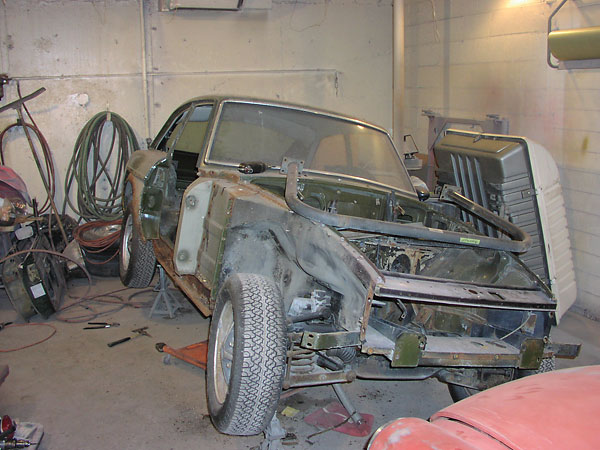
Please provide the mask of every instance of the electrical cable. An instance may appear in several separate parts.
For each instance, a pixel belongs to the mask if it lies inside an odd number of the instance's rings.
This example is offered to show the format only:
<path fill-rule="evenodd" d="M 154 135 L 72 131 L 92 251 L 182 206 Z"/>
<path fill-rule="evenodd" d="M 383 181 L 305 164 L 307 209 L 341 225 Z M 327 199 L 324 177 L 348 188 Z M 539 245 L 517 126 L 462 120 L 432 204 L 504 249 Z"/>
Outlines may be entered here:
<path fill-rule="evenodd" d="M 87 278 L 88 283 L 87 290 L 82 298 L 87 296 L 91 290 L 92 280 L 91 276 L 83 264 L 80 263 L 74 259 L 58 252 L 51 250 L 35 248 L 29 248 L 29 249 L 17 251 L 6 256 L 0 259 L 0 265 L 7 261 L 9 259 L 19 255 L 28 255 L 31 253 L 44 253 L 61 258 L 63 258 L 75 264 L 83 271 Z"/>
<path fill-rule="evenodd" d="M 139 148 L 133 129 L 119 114 L 108 112 L 100 112 L 87 122 L 80 133 L 75 144 L 73 155 L 67 169 L 65 180 L 65 197 L 63 205 L 63 215 L 68 204 L 73 211 L 86 221 L 94 220 L 111 221 L 122 217 L 121 190 L 125 174 L 125 167 L 132 152 Z M 76 205 L 70 200 L 70 192 L 76 182 Z"/>
<path fill-rule="evenodd" d="M 127 287 L 121 288 L 105 293 L 89 296 L 92 284 L 92 279 L 90 274 L 82 264 L 72 258 L 57 252 L 50 250 L 30 248 L 30 249 L 18 251 L 10 254 L 5 257 L 0 259 L 0 264 L 4 263 L 8 259 L 22 254 L 37 253 L 45 253 L 62 258 L 66 259 L 75 264 L 83 271 L 87 278 L 88 283 L 86 292 L 81 296 L 76 297 L 75 302 L 60 308 L 56 313 L 57 320 L 70 323 L 77 323 L 94 319 L 103 315 L 116 312 L 127 306 L 137 308 L 141 308 L 147 305 L 149 301 L 131 302 L 132 298 L 141 293 L 152 290 L 154 288 L 147 288 L 143 290 L 138 289 L 125 300 L 113 294 L 132 289 Z M 115 304 L 120 307 L 108 311 L 96 312 L 91 307 L 84 305 L 83 307 L 91 312 L 85 315 L 75 317 L 61 318 L 59 314 L 75 306 L 82 305 L 86 302 L 91 301 L 108 304 Z M 117 301 L 100 300 L 101 297 L 112 297 L 117 298 Z"/>
<path fill-rule="evenodd" d="M 138 290 L 130 295 L 127 300 L 123 299 L 113 294 L 131 289 L 132 288 L 121 288 L 115 290 L 89 297 L 81 297 L 75 303 L 68 305 L 57 311 L 56 319 L 66 323 L 84 323 L 107 314 L 112 314 L 128 306 L 136 308 L 141 308 L 148 305 L 149 301 L 137 302 L 130 302 L 135 295 L 153 290 L 151 288 L 142 290 Z M 108 311 L 96 312 L 75 317 L 63 318 L 58 317 L 59 313 L 88 301 L 95 301 L 101 303 L 111 303 L 119 305 L 118 307 Z M 0 353 L 5 353 L 17 351 L 32 347 L 47 341 L 57 333 L 56 327 L 50 324 L 44 323 L 27 323 L 23 324 L 15 324 L 5 325 L 3 329 L 15 327 L 34 326 L 45 326 L 53 329 L 50 335 L 39 341 L 21 347 L 9 349 L 0 349 Z M 117 299 L 117 301 L 100 300 L 101 297 L 112 297 Z M 85 309 L 92 309 L 88 307 Z"/>
<path fill-rule="evenodd" d="M 120 238 L 120 228 L 108 235 L 93 239 L 86 237 L 86 233 L 89 233 L 98 228 L 109 227 L 113 225 L 122 225 L 122 219 L 117 219 L 112 221 L 95 221 L 86 223 L 81 225 L 76 228 L 73 234 L 74 239 L 78 242 L 86 254 L 98 254 L 110 249 L 114 244 L 118 242 Z M 114 253 L 109 257 L 102 261 L 94 261 L 84 255 L 87 263 L 90 264 L 101 265 L 106 264 L 114 259 L 118 255 L 119 251 L 118 246 Z"/>
<path fill-rule="evenodd" d="M 24 134 L 28 141 L 31 152 L 46 192 L 46 199 L 40 208 L 36 207 L 35 198 L 32 203 L 34 210 L 34 216 L 43 214 L 52 208 L 52 212 L 56 214 L 57 222 L 66 245 L 68 240 L 60 217 L 54 201 L 56 190 L 56 173 L 50 148 L 48 143 L 29 110 L 24 102 L 30 100 L 45 91 L 45 88 L 38 89 L 37 91 L 27 96 L 23 97 L 21 92 L 19 80 L 16 82 L 19 100 L 3 107 L 5 108 L 12 107 L 16 104 L 19 106 L 15 108 L 19 117 L 16 122 L 7 126 L 0 134 L 0 163 L 5 165 L 3 143 L 6 133 L 13 128 L 18 127 L 23 128 Z M 40 148 L 44 158 L 44 164 L 42 164 L 32 138 L 29 133 L 29 129 L 33 133 L 38 142 Z M 25 122 L 25 118 L 22 113 L 23 109 L 32 124 Z M 51 229 L 49 226 L 49 238 L 54 249 L 54 243 L 51 234 Z"/>
<path fill-rule="evenodd" d="M 0 259 L 0 265 L 9 259 L 21 255 L 28 255 L 31 253 L 45 253 L 59 258 L 63 258 L 77 265 L 83 272 L 87 278 L 87 288 L 84 294 L 75 298 L 74 302 L 63 306 L 57 311 L 55 316 L 57 320 L 68 323 L 79 323 L 92 320 L 107 314 L 111 314 L 119 311 L 125 307 L 141 308 L 149 305 L 149 301 L 141 301 L 133 302 L 132 299 L 136 295 L 153 290 L 153 288 L 146 288 L 142 290 L 136 289 L 126 300 L 114 294 L 132 289 L 127 287 L 121 288 L 92 296 L 88 296 L 91 290 L 92 282 L 91 276 L 83 264 L 72 258 L 55 251 L 44 249 L 30 248 L 11 253 Z M 82 315 L 63 318 L 59 315 L 76 306 L 81 306 L 89 312 Z M 116 308 L 104 311 L 96 311 L 90 306 L 86 304 L 90 302 L 95 302 L 103 304 L 110 304 L 117 305 Z M 56 333 L 56 328 L 54 332 L 43 340 L 27 346 L 15 349 L 0 350 L 0 352 L 11 352 L 37 345 L 49 339 Z M 18 326 L 33 325 L 45 325 L 55 328 L 51 325 L 47 324 L 18 324 Z M 116 299 L 114 300 L 103 299 L 103 297 Z"/>
<path fill-rule="evenodd" d="M 141 308 L 149 306 L 150 301 L 146 301 L 132 302 L 131 299 L 135 296 L 145 292 L 149 292 L 153 288 L 146 288 L 142 290 L 137 290 L 129 296 L 126 300 L 114 294 L 121 292 L 132 289 L 132 288 L 125 287 L 93 296 L 89 297 L 80 297 L 74 302 L 61 308 L 56 315 L 57 320 L 68 323 L 80 323 L 94 320 L 104 315 L 111 314 L 119 311 L 125 307 Z M 65 311 L 76 306 L 80 306 L 88 311 L 82 315 L 65 317 L 61 317 L 60 314 L 64 314 Z M 104 304 L 113 304 L 118 307 L 105 311 L 96 311 L 93 307 L 88 304 L 94 302 Z M 103 299 L 103 297 L 117 299 L 113 300 Z"/>
<path fill-rule="evenodd" d="M 32 347 L 40 344 L 47 341 L 51 338 L 57 333 L 57 329 L 53 325 L 44 323 L 25 323 L 23 324 L 13 324 L 7 325 L 3 328 L 9 328 L 31 326 L 43 326 L 51 328 L 53 330 L 50 335 L 36 342 L 21 347 L 9 349 L 0 349 L 0 353 L 5 353 L 17 351 Z"/>
<path fill-rule="evenodd" d="M 5 166 L 4 147 L 4 138 L 7 132 L 14 128 L 22 127 L 23 128 L 27 127 L 28 129 L 32 131 L 39 143 L 45 164 L 45 174 L 40 173 L 40 177 L 44 176 L 52 196 L 54 196 L 56 188 L 55 179 L 55 169 L 52 160 L 51 152 L 48 143 L 40 130 L 34 124 L 24 123 L 18 121 L 8 125 L 0 134 L 0 163 Z M 48 195 L 39 210 L 39 215 L 47 212 L 50 207 L 50 200 Z"/>

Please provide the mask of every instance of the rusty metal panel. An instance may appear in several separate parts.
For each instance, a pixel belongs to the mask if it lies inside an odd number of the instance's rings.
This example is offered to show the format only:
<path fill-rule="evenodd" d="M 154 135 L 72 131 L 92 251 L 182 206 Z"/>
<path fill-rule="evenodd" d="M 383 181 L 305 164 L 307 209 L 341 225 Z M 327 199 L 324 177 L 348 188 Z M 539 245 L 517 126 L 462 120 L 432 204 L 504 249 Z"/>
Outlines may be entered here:
<path fill-rule="evenodd" d="M 478 286 L 455 282 L 443 282 L 424 279 L 395 277 L 386 273 L 385 282 L 376 286 L 375 293 L 381 297 L 398 298 L 403 300 L 442 304 L 507 309 L 532 309 L 546 311 L 554 311 L 556 307 L 556 300 L 547 297 L 543 291 L 507 289 L 503 288 Z"/>
<path fill-rule="evenodd" d="M 485 367 L 517 367 L 520 357 L 520 351 L 506 342 L 491 338 L 475 337 L 450 337 L 428 336 L 426 346 L 420 358 L 420 365 L 437 366 Z"/>
<path fill-rule="evenodd" d="M 185 275 L 181 276 L 175 272 L 173 264 L 173 251 L 171 247 L 161 239 L 153 240 L 154 251 L 158 261 L 173 281 L 186 295 L 199 310 L 207 317 L 211 315 L 214 304 L 210 302 L 210 291 L 195 277 L 191 275 Z"/>

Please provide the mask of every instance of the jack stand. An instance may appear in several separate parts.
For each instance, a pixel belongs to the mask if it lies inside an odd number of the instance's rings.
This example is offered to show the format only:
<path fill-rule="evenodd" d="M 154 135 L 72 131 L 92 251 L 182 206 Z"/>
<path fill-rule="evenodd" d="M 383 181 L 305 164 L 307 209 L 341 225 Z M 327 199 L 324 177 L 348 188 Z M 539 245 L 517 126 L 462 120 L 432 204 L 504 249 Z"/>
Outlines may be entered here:
<path fill-rule="evenodd" d="M 360 425 L 364 423 L 364 419 L 361 415 L 352 404 L 339 384 L 335 383 L 337 384 L 332 384 L 332 387 L 341 403 L 348 413 L 351 419 L 355 424 Z"/>
<path fill-rule="evenodd" d="M 168 280 L 164 268 L 159 265 L 159 282 L 154 290 L 158 292 L 149 315 L 150 319 L 155 313 L 159 315 L 168 315 L 170 319 L 174 318 L 176 310 L 183 308 L 183 305 L 174 297 L 169 293 L 168 286 Z"/>
<path fill-rule="evenodd" d="M 307 442 L 312 443 L 310 439 L 316 436 L 332 430 L 341 433 L 357 437 L 365 437 L 370 435 L 374 421 L 374 416 L 366 413 L 360 414 L 352 404 L 339 384 L 333 384 L 332 386 L 339 400 L 318 409 L 305 417 L 304 422 L 322 429 L 306 438 Z"/>
<path fill-rule="evenodd" d="M 281 440 L 286 437 L 286 431 L 281 425 L 275 413 L 269 424 L 264 432 L 265 438 L 262 442 L 260 446 L 260 450 L 281 450 L 283 449 Z"/>

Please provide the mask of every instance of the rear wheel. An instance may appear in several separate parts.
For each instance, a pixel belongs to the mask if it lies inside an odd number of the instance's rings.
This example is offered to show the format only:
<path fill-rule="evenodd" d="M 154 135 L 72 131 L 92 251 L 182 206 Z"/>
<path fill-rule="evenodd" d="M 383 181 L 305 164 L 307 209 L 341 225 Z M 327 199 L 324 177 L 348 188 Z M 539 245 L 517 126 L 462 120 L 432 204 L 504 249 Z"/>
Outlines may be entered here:
<path fill-rule="evenodd" d="M 131 202 L 125 210 L 121 232 L 121 239 L 119 253 L 119 274 L 122 281 L 126 286 L 134 288 L 142 288 L 146 287 L 151 283 L 156 267 L 156 259 L 153 248 L 153 243 L 149 240 L 143 240 L 138 230 L 134 225 Z"/>
<path fill-rule="evenodd" d="M 260 275 L 246 274 L 234 274 L 226 280 L 219 294 L 211 322 L 208 353 L 207 384 L 208 409 L 215 428 L 224 433 L 234 435 L 254 435 L 263 431 L 273 416 L 279 400 L 285 369 L 287 342 L 282 300 L 277 286 L 270 280 Z"/>

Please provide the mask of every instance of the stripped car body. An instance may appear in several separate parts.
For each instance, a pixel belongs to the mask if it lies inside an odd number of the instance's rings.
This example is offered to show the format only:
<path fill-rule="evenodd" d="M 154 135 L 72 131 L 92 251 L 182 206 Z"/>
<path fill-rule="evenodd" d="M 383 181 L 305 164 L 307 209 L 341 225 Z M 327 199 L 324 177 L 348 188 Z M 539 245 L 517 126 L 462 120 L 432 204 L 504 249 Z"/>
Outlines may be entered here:
<path fill-rule="evenodd" d="M 464 198 L 450 186 L 438 200 L 419 201 L 406 170 L 386 131 L 364 122 L 308 108 L 257 100 L 229 98 L 197 98 L 183 105 L 173 113 L 149 149 L 135 152 L 129 161 L 124 204 L 131 206 L 133 225 L 142 240 L 152 242 L 157 261 L 204 315 L 211 315 L 228 280 L 237 274 L 253 274 L 269 281 L 279 296 L 285 322 L 285 366 L 277 389 L 352 381 L 357 377 L 380 379 L 424 379 L 433 376 L 446 383 L 481 390 L 509 380 L 523 370 L 537 370 L 545 357 L 576 357 L 578 346 L 551 344 L 548 337 L 555 320 L 556 300 L 541 280 L 523 265 L 513 252 L 526 251 L 530 238 L 517 227 Z M 500 229 L 503 238 L 486 237 L 448 213 L 464 208 Z M 217 426 L 232 435 L 259 432 L 271 418 L 272 406 L 258 428 L 242 430 Z M 222 361 L 215 355 L 208 369 L 219 372 Z M 223 366 L 224 380 L 229 384 L 231 368 Z"/>

